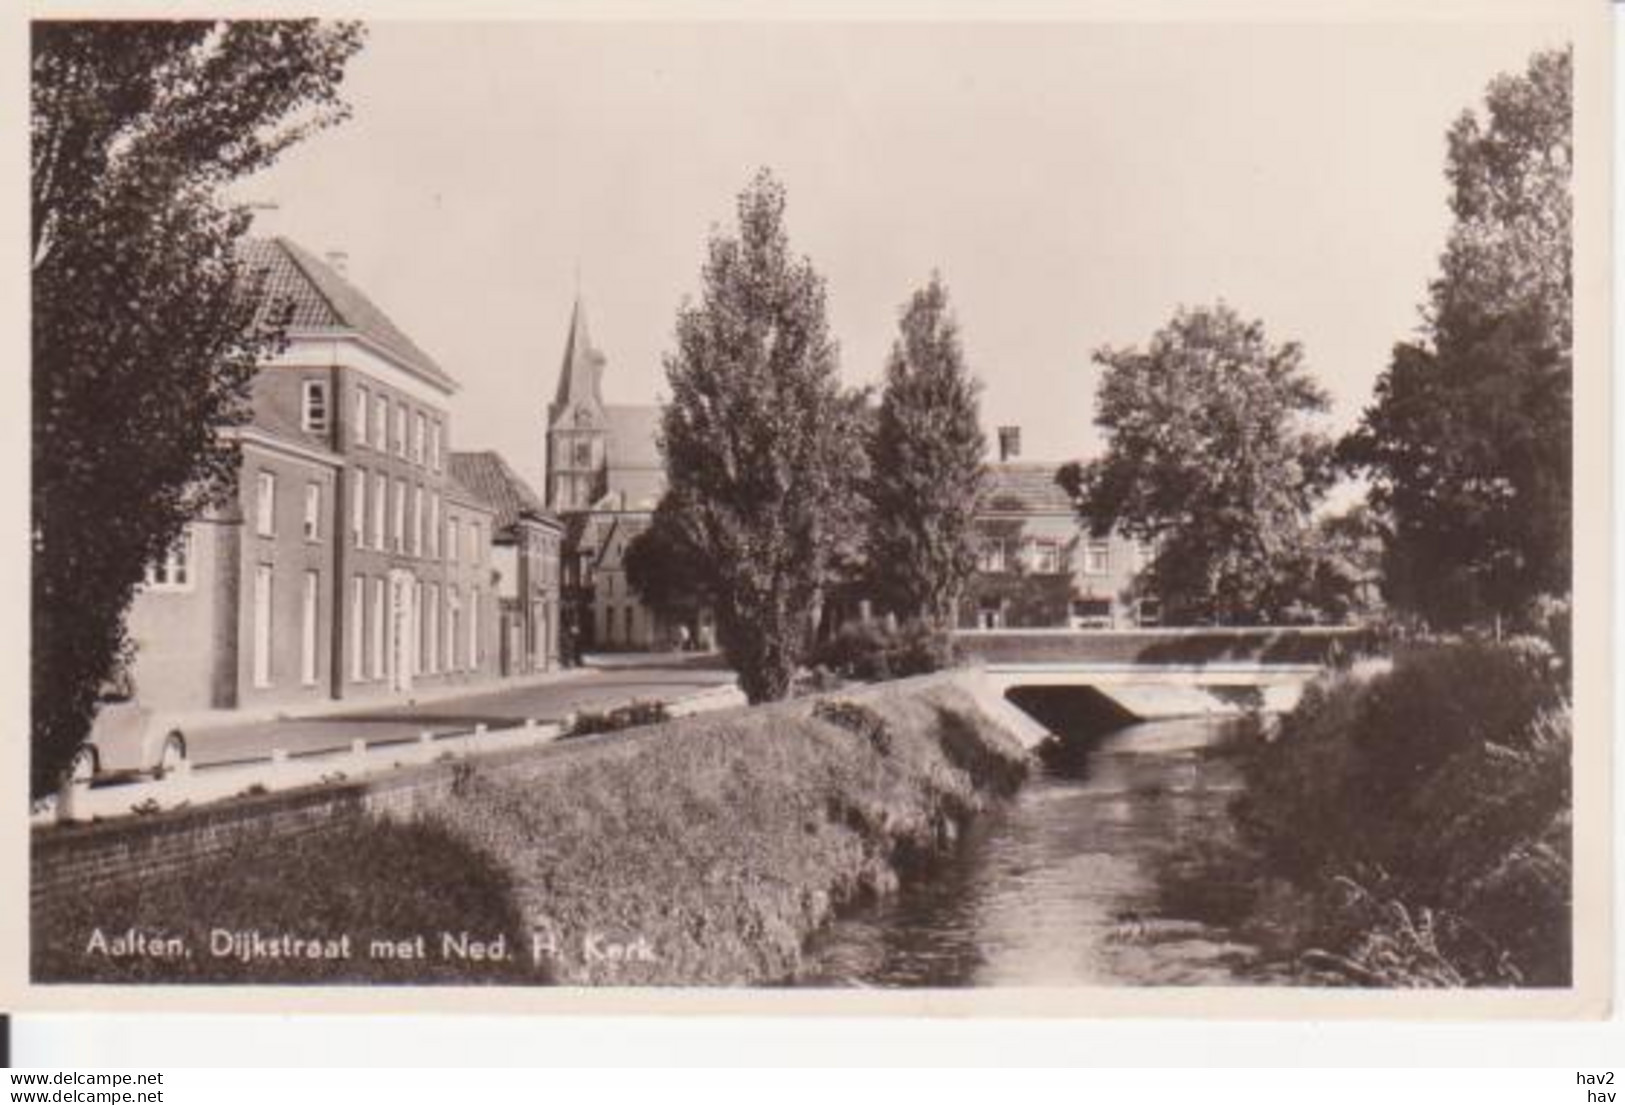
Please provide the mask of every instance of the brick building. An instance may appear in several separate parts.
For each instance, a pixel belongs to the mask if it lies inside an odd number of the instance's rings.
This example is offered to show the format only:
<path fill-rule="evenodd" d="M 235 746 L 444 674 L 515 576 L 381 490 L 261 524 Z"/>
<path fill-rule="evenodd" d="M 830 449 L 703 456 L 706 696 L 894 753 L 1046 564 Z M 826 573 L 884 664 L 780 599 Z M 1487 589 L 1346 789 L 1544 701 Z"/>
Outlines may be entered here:
<path fill-rule="evenodd" d="M 452 476 L 497 509 L 492 537 L 496 587 L 500 603 L 500 671 L 504 675 L 553 670 L 561 661 L 559 634 L 561 607 L 559 561 L 565 526 L 496 451 L 454 452 L 451 456 Z"/>
<path fill-rule="evenodd" d="M 961 604 L 959 622 L 963 628 L 1123 628 L 1156 623 L 1155 603 L 1133 595 L 1133 578 L 1145 563 L 1140 544 L 1117 533 L 1096 539 L 1080 524 L 1075 504 L 1056 480 L 1059 464 L 1019 461 L 1019 432 L 1011 426 L 999 430 L 1000 462 L 989 466 L 989 482 L 975 520 L 980 540 L 979 564 Z"/>
<path fill-rule="evenodd" d="M 152 566 L 128 617 L 137 652 L 132 673 L 139 698 L 160 709 L 189 710 L 303 705 L 338 699 L 405 698 L 416 690 L 478 681 L 499 674 L 499 610 L 492 542 L 500 508 L 449 471 L 451 377 L 333 266 L 284 239 L 248 242 L 244 258 L 262 278 L 266 304 L 292 310 L 286 350 L 259 368 L 252 385 L 252 420 L 234 431 L 243 451 L 235 501 L 192 524 L 164 563 Z"/>

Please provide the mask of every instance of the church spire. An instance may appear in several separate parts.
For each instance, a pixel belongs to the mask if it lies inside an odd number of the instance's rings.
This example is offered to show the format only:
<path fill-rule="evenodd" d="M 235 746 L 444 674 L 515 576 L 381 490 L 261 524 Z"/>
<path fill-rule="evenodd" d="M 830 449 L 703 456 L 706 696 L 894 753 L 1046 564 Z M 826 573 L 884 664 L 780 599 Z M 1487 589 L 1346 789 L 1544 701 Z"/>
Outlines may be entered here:
<path fill-rule="evenodd" d="M 600 376 L 606 359 L 592 345 L 582 301 L 578 293 L 574 303 L 554 407 L 556 413 L 577 402 L 588 401 L 601 407 Z"/>

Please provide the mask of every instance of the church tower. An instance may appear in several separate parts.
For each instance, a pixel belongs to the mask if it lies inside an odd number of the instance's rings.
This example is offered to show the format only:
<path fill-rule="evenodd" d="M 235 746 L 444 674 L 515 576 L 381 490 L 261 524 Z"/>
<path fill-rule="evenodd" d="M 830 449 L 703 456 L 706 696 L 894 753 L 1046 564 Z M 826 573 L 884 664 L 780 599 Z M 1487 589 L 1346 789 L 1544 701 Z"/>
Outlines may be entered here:
<path fill-rule="evenodd" d="M 591 343 L 585 312 L 578 296 L 574 305 L 556 395 L 548 409 L 546 506 L 557 512 L 588 510 L 605 493 L 607 421 L 600 389 L 600 378 L 606 359 Z"/>

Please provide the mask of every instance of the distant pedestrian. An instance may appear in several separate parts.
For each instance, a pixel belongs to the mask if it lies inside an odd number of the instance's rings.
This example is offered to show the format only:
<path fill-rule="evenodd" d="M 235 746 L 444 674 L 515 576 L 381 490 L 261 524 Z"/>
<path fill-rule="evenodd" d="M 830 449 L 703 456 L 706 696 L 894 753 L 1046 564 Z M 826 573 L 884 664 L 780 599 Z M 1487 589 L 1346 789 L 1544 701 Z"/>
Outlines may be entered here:
<path fill-rule="evenodd" d="M 686 623 L 680 623 L 677 628 L 677 638 L 678 650 L 681 652 L 686 652 L 691 650 L 692 644 L 690 631 Z"/>

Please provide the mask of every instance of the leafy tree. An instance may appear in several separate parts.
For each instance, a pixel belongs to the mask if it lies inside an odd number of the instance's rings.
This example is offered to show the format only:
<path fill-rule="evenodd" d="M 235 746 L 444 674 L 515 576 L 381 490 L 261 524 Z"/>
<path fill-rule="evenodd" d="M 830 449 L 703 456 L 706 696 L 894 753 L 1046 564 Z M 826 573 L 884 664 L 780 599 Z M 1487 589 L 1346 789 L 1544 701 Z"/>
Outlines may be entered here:
<path fill-rule="evenodd" d="M 783 225 L 785 195 L 782 186 L 764 169 L 739 196 L 737 238 L 713 231 L 704 268 L 702 300 L 679 311 L 675 350 L 665 361 L 672 397 L 663 412 L 662 445 L 669 491 L 716 612 L 720 643 L 752 702 L 783 698 L 811 639 L 826 587 L 835 579 L 836 557 L 851 536 L 857 474 L 862 472 L 861 405 L 838 386 L 836 345 L 827 331 L 824 282 L 806 259 L 792 257 Z"/>
<path fill-rule="evenodd" d="M 1467 111 L 1449 131 L 1447 163 L 1454 223 L 1429 300 L 1421 339 L 1398 344 L 1358 429 L 1340 444 L 1340 457 L 1372 479 L 1372 502 L 1390 518 L 1384 568 L 1390 600 L 1443 627 L 1500 619 L 1526 624 L 1544 596 L 1562 596 L 1570 590 L 1572 334 L 1572 150 L 1571 53 L 1563 50 L 1537 54 L 1521 76 L 1500 76 L 1488 88 L 1485 119 Z"/>
<path fill-rule="evenodd" d="M 1378 587 L 1381 576 L 1381 556 L 1385 531 L 1380 518 L 1368 504 L 1360 503 L 1341 513 L 1320 517 L 1314 524 L 1311 535 L 1313 546 L 1311 589 L 1307 597 L 1307 605 L 1315 614 L 1332 622 L 1371 617 L 1379 612 Z"/>
<path fill-rule="evenodd" d="M 684 527 L 684 514 L 674 498 L 669 495 L 663 497 L 648 526 L 629 541 L 624 554 L 624 565 L 629 585 L 644 604 L 666 617 L 684 617 L 709 604 L 704 574 L 699 568 L 701 553 Z"/>
<path fill-rule="evenodd" d="M 336 94 L 344 66 L 362 43 L 356 24 L 298 22 L 45 22 L 32 25 L 31 149 L 33 349 L 32 526 L 32 790 L 47 791 L 70 761 L 93 719 L 99 690 L 128 656 L 123 617 L 147 564 L 166 553 L 188 519 L 231 489 L 237 455 L 216 430 L 240 418 L 253 365 L 278 342 L 279 320 L 261 311 L 234 249 L 247 228 L 248 214 L 223 203 L 221 186 L 271 163 L 283 149 L 348 113 Z"/>
<path fill-rule="evenodd" d="M 1063 467 L 1057 478 L 1080 502 L 1080 514 L 1097 537 L 1119 528 L 1155 551 L 1136 586 L 1160 599 L 1169 622 L 1248 623 L 1279 620 L 1310 594 L 1314 569 L 1308 517 L 1329 483 L 1329 444 L 1302 419 L 1327 408 L 1328 398 L 1304 370 L 1298 345 L 1269 343 L 1260 322 L 1244 320 L 1222 303 L 1214 308 L 1180 309 L 1144 350 L 1101 348 L 1094 359 L 1106 368 L 1098 389 L 1096 422 L 1107 434 L 1106 454 L 1087 464 Z"/>
<path fill-rule="evenodd" d="M 890 354 L 875 432 L 871 440 L 871 572 L 877 595 L 886 606 L 907 618 L 921 618 L 939 627 L 949 625 L 978 558 L 975 514 L 983 483 L 985 440 L 978 420 L 978 383 L 968 374 L 946 290 L 935 273 L 926 287 L 914 293 L 901 317 L 900 334 Z"/>

